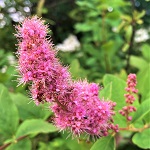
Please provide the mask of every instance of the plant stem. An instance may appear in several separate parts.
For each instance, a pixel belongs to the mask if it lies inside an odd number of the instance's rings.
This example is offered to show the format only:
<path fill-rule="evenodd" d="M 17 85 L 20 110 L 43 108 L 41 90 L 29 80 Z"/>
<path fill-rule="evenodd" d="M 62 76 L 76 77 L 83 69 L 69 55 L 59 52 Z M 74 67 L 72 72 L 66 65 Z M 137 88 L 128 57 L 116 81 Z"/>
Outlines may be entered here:
<path fill-rule="evenodd" d="M 135 33 L 135 23 L 133 13 L 132 15 L 132 23 L 131 24 L 132 28 L 132 32 L 130 41 L 129 45 L 130 45 L 127 52 L 127 62 L 126 69 L 127 73 L 131 72 L 129 71 L 130 65 L 130 58 L 131 52 L 133 48 L 134 39 Z M 132 12 L 134 12 L 135 6 L 135 0 L 131 0 L 132 8 Z"/>
<path fill-rule="evenodd" d="M 64 107 L 66 106 L 62 104 L 56 99 L 58 98 L 55 98 L 55 102 L 65 111 L 68 111 L 66 107 Z"/>
<path fill-rule="evenodd" d="M 0 145 L 0 150 L 3 150 L 13 143 L 14 142 L 10 142 L 6 144 L 5 144 L 1 146 Z M 16 139 L 15 142 L 16 143 L 21 140 L 27 137 L 29 135 L 24 135 L 26 136 L 22 136 Z"/>
<path fill-rule="evenodd" d="M 146 129 L 149 128 L 150 128 L 150 124 L 148 124 L 144 125 L 142 128 L 136 128 L 129 126 L 130 127 L 120 128 L 118 129 L 124 131 L 126 130 L 127 131 L 137 132 L 141 132 Z"/>
<path fill-rule="evenodd" d="M 42 11 L 45 1 L 46 0 L 40 0 L 38 3 L 36 14 L 40 17 L 42 16 Z"/>
<path fill-rule="evenodd" d="M 105 10 L 103 10 L 102 15 L 102 36 L 103 38 L 101 44 L 104 45 L 106 43 L 107 39 L 106 27 L 107 25 L 105 22 L 105 17 L 106 13 Z M 105 48 L 103 51 L 104 51 L 104 60 L 106 69 L 106 73 L 110 73 L 111 71 L 109 59 L 108 52 Z"/>

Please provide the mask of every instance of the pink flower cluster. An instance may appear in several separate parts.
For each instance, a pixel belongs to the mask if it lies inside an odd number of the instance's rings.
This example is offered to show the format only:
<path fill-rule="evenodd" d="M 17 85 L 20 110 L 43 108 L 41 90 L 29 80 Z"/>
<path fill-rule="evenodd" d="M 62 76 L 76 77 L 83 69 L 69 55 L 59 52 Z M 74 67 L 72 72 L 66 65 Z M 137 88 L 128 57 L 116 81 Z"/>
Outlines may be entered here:
<path fill-rule="evenodd" d="M 124 106 L 119 112 L 122 116 L 125 116 L 128 121 L 131 121 L 132 120 L 132 116 L 129 116 L 129 113 L 137 110 L 136 109 L 133 105 L 132 107 L 132 105 L 135 100 L 135 98 L 133 94 L 138 92 L 139 91 L 135 88 L 137 83 L 136 79 L 136 75 L 134 74 L 129 74 L 127 80 L 127 87 L 125 89 L 127 92 L 128 93 L 123 96 L 127 99 L 124 101 L 126 101 L 126 105 L 128 106 Z"/>
<path fill-rule="evenodd" d="M 58 60 L 55 56 L 57 52 L 53 49 L 52 44 L 49 40 L 46 39 L 47 33 L 47 26 L 45 26 L 43 21 L 42 21 L 36 17 L 34 17 L 30 19 L 29 18 L 25 19 L 23 23 L 21 25 L 17 26 L 17 31 L 18 29 L 16 36 L 18 37 L 19 41 L 18 56 L 19 54 L 19 68 L 18 68 L 22 77 L 20 80 L 20 83 L 26 83 L 32 81 L 32 85 L 30 89 L 32 94 L 33 99 L 37 102 L 35 103 L 38 104 L 45 101 L 51 102 L 59 91 L 64 92 L 67 86 L 71 79 L 69 74 L 66 68 L 61 65 Z"/>
<path fill-rule="evenodd" d="M 52 109 L 56 116 L 55 121 L 56 123 L 60 129 L 71 129 L 71 130 L 75 135 L 79 135 L 82 133 L 86 133 L 92 135 L 100 136 L 104 136 L 108 135 L 108 130 L 112 129 L 116 132 L 118 131 L 118 127 L 116 124 L 116 126 L 112 124 L 112 117 L 114 114 L 113 109 L 116 104 L 116 103 L 109 101 L 100 100 L 98 96 L 99 87 L 97 84 L 93 83 L 90 84 L 86 81 L 77 81 L 79 82 L 74 82 L 72 86 L 72 90 L 70 93 L 66 92 L 65 95 L 67 95 L 65 100 L 65 105 L 67 109 L 67 111 L 62 110 L 62 108 L 56 104 L 52 106 Z"/>
<path fill-rule="evenodd" d="M 61 129 L 61 130 L 70 129 L 74 135 L 79 135 L 85 133 L 95 136 L 106 136 L 109 130 L 118 131 L 118 126 L 113 124 L 114 106 L 117 105 L 113 102 L 109 101 L 100 100 L 98 96 L 99 90 L 99 86 L 94 83 L 89 83 L 86 81 L 73 81 L 71 78 L 67 68 L 61 65 L 59 61 L 56 57 L 57 52 L 54 49 L 50 40 L 46 38 L 48 29 L 44 22 L 35 16 L 31 18 L 26 18 L 23 23 L 16 27 L 17 31 L 16 37 L 19 39 L 18 55 L 19 59 L 19 66 L 18 68 L 21 75 L 20 83 L 31 83 L 30 89 L 32 97 L 36 104 L 47 102 L 50 103 L 50 107 L 54 113 L 55 116 L 54 121 L 55 125 Z"/>

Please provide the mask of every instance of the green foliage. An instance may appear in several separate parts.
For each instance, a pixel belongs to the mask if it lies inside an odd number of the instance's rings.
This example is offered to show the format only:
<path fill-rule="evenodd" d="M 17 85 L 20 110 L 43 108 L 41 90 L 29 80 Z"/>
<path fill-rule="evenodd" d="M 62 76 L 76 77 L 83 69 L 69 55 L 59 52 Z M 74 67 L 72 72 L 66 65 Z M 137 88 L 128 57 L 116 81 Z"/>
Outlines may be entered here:
<path fill-rule="evenodd" d="M 149 137 L 150 133 L 150 128 L 143 131 L 144 132 L 137 133 L 134 135 L 132 139 L 133 143 L 140 147 L 144 149 L 149 149 L 150 147 L 150 141 Z"/>
<path fill-rule="evenodd" d="M 71 1 L 45 1 L 41 7 L 37 9 L 37 4 L 41 1 L 31 0 L 32 1 L 24 0 L 26 1 L 15 0 L 15 3 L 6 1 L 4 8 L 0 7 L 1 12 L 0 17 L 0 27 L 1 27 L 1 21 L 7 22 L 0 30 L 0 84 L 0 111 L 0 145 L 11 144 L 5 149 L 10 150 L 66 150 L 97 150 L 102 149 L 107 150 L 138 149 L 136 150 L 150 149 L 150 143 L 149 139 L 150 131 L 150 81 L 150 50 L 149 39 L 142 42 L 136 42 L 134 39 L 136 35 L 136 30 L 149 26 L 149 13 L 150 8 L 149 1 L 137 0 L 133 8 L 131 1 L 119 0 L 94 0 L 90 1 L 84 0 L 76 0 L 74 5 Z M 59 51 L 60 60 L 66 65 L 70 65 L 69 70 L 74 79 L 87 79 L 92 82 L 100 83 L 103 87 L 100 91 L 99 95 L 101 99 L 116 101 L 114 123 L 119 125 L 120 130 L 118 134 L 113 136 L 113 133 L 106 137 L 102 137 L 95 142 L 89 141 L 87 142 L 85 138 L 80 137 L 79 141 L 67 136 L 71 133 L 57 134 L 58 130 L 53 125 L 50 121 L 53 115 L 47 104 L 36 106 L 33 101 L 29 99 L 25 94 L 28 86 L 22 86 L 16 87 L 18 82 L 16 82 L 18 74 L 16 70 L 16 61 L 11 65 L 9 58 L 13 56 L 12 51 L 15 51 L 15 43 L 17 43 L 13 34 L 15 32 L 13 25 L 16 24 L 11 17 L 9 10 L 14 7 L 18 13 L 19 12 L 25 16 L 35 13 L 39 9 L 40 13 L 51 26 L 52 32 L 52 38 L 56 44 L 64 40 L 70 33 L 74 32 L 80 41 L 81 46 L 80 50 L 72 52 L 63 52 Z M 125 81 L 129 72 L 133 72 L 137 74 L 137 87 L 139 91 L 134 104 L 138 111 L 131 113 L 133 118 L 128 127 L 124 117 L 117 112 L 125 106 L 124 89 L 126 85 Z M 32 8 L 32 12 L 25 12 L 24 7 Z M 132 139 L 132 145 L 127 141 Z M 123 132 L 121 128 L 126 129 Z M 147 28 L 148 33 L 150 32 Z"/>
<path fill-rule="evenodd" d="M 144 44 L 141 48 L 142 53 L 143 57 L 139 57 L 131 56 L 131 65 L 139 69 L 138 73 L 137 74 L 137 78 L 138 82 L 137 87 L 139 90 L 139 92 L 142 96 L 142 101 L 143 101 L 149 97 L 150 95 L 150 91 L 149 89 L 150 85 L 149 87 L 150 83 L 149 78 L 150 71 L 149 67 L 150 69 L 150 56 L 149 52 L 150 46 L 148 44 Z"/>
<path fill-rule="evenodd" d="M 17 129 L 19 121 L 18 111 L 16 106 L 15 105 L 12 101 L 10 97 L 7 89 L 1 84 L 0 85 L 0 134 L 2 134 L 8 138 L 12 137 L 15 133 Z"/>
<path fill-rule="evenodd" d="M 47 143 L 41 142 L 39 144 L 39 150 L 66 150 L 67 148 L 67 146 L 65 144 L 65 140 L 61 138 L 55 138 L 54 140 L 49 142 L 50 143 L 45 144 Z"/>
<path fill-rule="evenodd" d="M 35 137 L 37 134 L 42 133 L 47 133 L 56 132 L 57 130 L 54 126 L 46 121 L 45 121 L 51 114 L 51 112 L 47 110 L 42 108 L 47 106 L 34 107 L 33 103 L 29 103 L 28 98 L 24 96 L 21 94 L 15 94 L 9 93 L 6 87 L 1 84 L 0 85 L 0 135 L 4 137 L 4 139 L 0 139 L 0 143 L 3 142 L 7 143 L 11 142 L 12 144 L 6 149 L 10 150 L 12 149 L 19 150 L 22 145 L 24 149 L 30 150 L 31 148 L 31 139 L 25 137 L 28 136 Z M 19 141 L 22 137 L 23 139 L 24 140 L 20 141 Z M 19 121 L 23 121 L 20 125 Z"/>
<path fill-rule="evenodd" d="M 31 140 L 30 141 L 27 137 L 27 139 L 23 139 L 23 140 L 18 142 L 18 143 L 11 144 L 6 150 L 21 150 L 19 149 L 24 150 L 31 150 L 32 149 L 32 145 Z"/>
<path fill-rule="evenodd" d="M 76 139 L 72 139 L 71 137 L 68 137 L 68 133 L 64 133 L 66 134 L 62 134 L 63 139 L 65 142 L 65 143 L 69 150 L 78 150 L 76 149 L 85 150 L 90 149 L 93 143 L 89 141 L 89 142 L 85 139 L 83 138 L 85 137 L 80 137 L 82 138 L 77 141 Z"/>
<path fill-rule="evenodd" d="M 120 71 L 121 68 L 124 64 L 124 62 L 121 62 L 119 56 L 120 54 L 116 51 L 121 47 L 122 43 L 122 40 L 120 35 L 115 33 L 116 32 L 112 32 L 112 29 L 117 27 L 120 24 L 121 20 L 120 15 L 124 12 L 119 8 L 128 4 L 122 1 L 121 3 L 117 0 L 116 1 L 115 3 L 110 1 L 97 1 L 99 0 L 89 1 L 83 0 L 81 1 L 76 1 L 76 3 L 78 7 L 74 10 L 71 13 L 71 17 L 76 20 L 78 21 L 75 25 L 75 29 L 77 33 L 83 33 L 82 39 L 81 40 L 83 45 L 80 50 L 84 52 L 84 58 L 79 59 L 84 68 L 90 70 L 90 76 L 89 75 L 87 76 L 89 80 L 94 81 L 100 81 L 97 79 L 101 78 L 104 73 L 113 73 L 113 70 Z M 75 17 L 79 15 L 81 16 L 78 18 Z M 95 72 L 97 73 L 95 76 Z"/>
<path fill-rule="evenodd" d="M 44 105 L 41 105 L 37 107 L 33 102 L 33 101 L 28 99 L 27 97 L 22 94 L 18 93 L 16 94 L 12 93 L 10 94 L 12 99 L 14 103 L 17 107 L 19 112 L 19 116 L 21 120 L 32 119 L 36 119 L 40 118 L 45 120 L 46 119 L 51 115 L 49 114 L 52 114 L 50 110 L 49 108 L 48 110 L 48 106 Z"/>
<path fill-rule="evenodd" d="M 134 123 L 134 122 L 139 120 L 144 119 L 145 116 L 150 113 L 150 104 L 149 106 L 150 102 L 150 98 L 148 99 L 143 102 L 142 103 L 138 109 L 135 113 L 133 117 L 132 123 Z M 150 118 L 149 119 L 150 121 Z"/>
<path fill-rule="evenodd" d="M 81 68 L 78 60 L 76 59 L 72 61 L 70 65 L 70 70 L 69 71 L 71 72 L 72 78 L 76 79 L 80 77 L 81 78 L 85 78 L 86 76 L 86 72 L 82 69 Z"/>
<path fill-rule="evenodd" d="M 100 148 L 104 150 L 115 150 L 115 144 L 114 137 L 112 136 L 109 136 L 102 138 L 96 141 L 95 143 L 90 150 L 99 150 Z"/>
<path fill-rule="evenodd" d="M 104 97 L 105 99 L 112 100 L 117 104 L 115 108 L 117 112 L 122 109 L 123 106 L 125 106 L 125 102 L 124 97 L 123 95 L 125 94 L 125 90 L 124 90 L 126 85 L 125 81 L 122 80 L 112 75 L 105 75 L 103 79 L 104 88 L 100 93 L 100 97 L 102 98 Z M 124 127 L 126 126 L 126 122 L 124 117 L 121 115 L 117 113 L 116 114 L 114 117 L 115 124 L 116 123 L 120 125 L 120 126 Z M 118 91 L 119 89 L 119 93 Z"/>
<path fill-rule="evenodd" d="M 52 125 L 50 123 L 46 122 L 41 119 L 29 119 L 31 120 L 27 120 L 22 123 L 18 129 L 16 133 L 16 137 L 19 137 L 32 134 L 47 133 L 54 132 L 58 130 Z"/>

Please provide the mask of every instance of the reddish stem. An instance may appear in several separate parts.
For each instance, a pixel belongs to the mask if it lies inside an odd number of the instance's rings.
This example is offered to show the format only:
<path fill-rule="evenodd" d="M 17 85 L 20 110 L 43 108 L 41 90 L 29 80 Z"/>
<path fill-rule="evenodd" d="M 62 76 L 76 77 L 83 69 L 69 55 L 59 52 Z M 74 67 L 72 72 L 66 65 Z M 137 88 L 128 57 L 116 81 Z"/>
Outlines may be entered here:
<path fill-rule="evenodd" d="M 0 150 L 3 150 L 13 143 L 14 142 L 10 142 L 6 144 L 5 144 L 1 146 L 0 145 Z M 21 140 L 27 137 L 29 135 L 24 135 L 26 136 L 22 136 L 16 139 L 16 143 Z"/>

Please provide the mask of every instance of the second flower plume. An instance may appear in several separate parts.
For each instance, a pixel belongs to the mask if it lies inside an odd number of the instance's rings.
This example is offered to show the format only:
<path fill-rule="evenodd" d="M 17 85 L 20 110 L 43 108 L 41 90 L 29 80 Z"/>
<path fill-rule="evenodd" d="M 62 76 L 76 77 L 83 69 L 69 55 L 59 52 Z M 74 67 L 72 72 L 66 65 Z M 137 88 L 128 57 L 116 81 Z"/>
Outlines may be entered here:
<path fill-rule="evenodd" d="M 18 68 L 21 75 L 20 84 L 25 83 L 31 83 L 30 89 L 31 95 L 36 104 L 37 105 L 41 103 L 50 103 L 50 108 L 53 112 L 55 117 L 54 119 L 54 123 L 60 130 L 64 130 L 69 129 L 74 136 L 79 136 L 84 133 L 93 136 L 101 137 L 102 136 L 108 136 L 109 130 L 118 131 L 118 126 L 113 124 L 113 120 L 114 110 L 115 103 L 111 101 L 100 100 L 99 96 L 98 98 L 99 86 L 95 83 L 88 83 L 86 80 L 82 81 L 73 81 L 67 67 L 62 66 L 59 60 L 56 56 L 57 52 L 53 46 L 52 42 L 47 37 L 48 29 L 47 25 L 44 25 L 44 21 L 35 16 L 30 18 L 26 18 L 21 24 L 16 27 L 17 31 L 16 36 L 19 42 L 18 45 L 18 49 L 17 53 L 18 57 Z"/>

